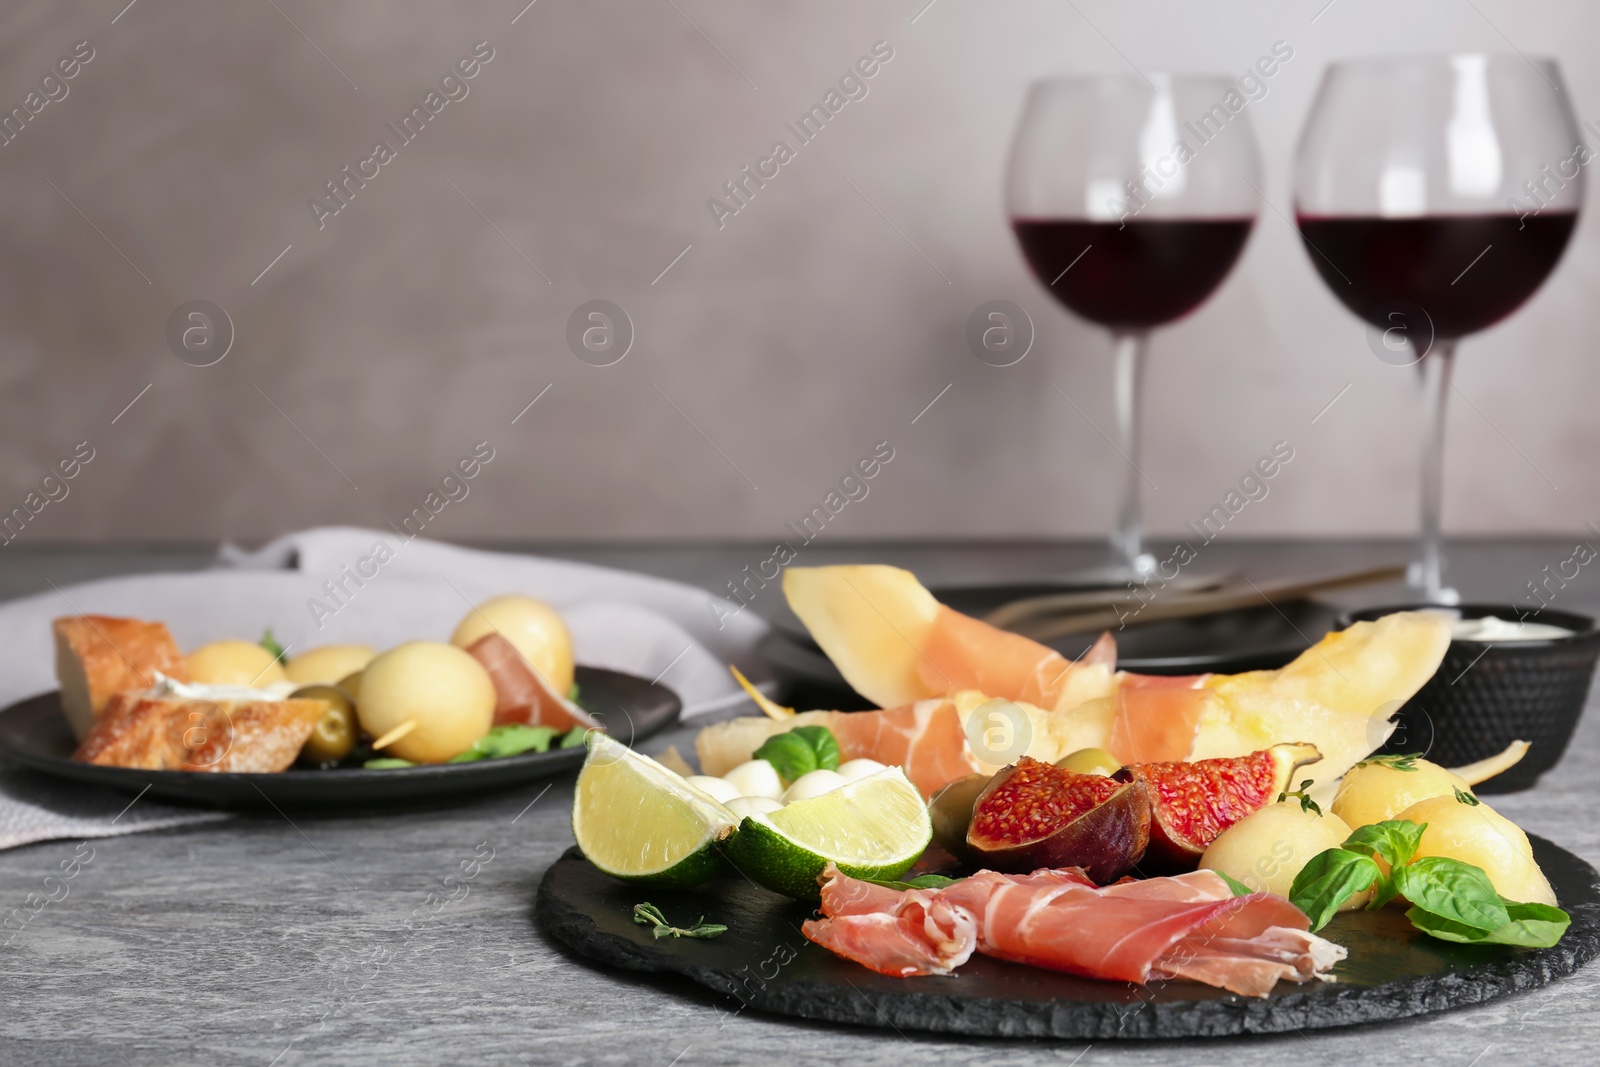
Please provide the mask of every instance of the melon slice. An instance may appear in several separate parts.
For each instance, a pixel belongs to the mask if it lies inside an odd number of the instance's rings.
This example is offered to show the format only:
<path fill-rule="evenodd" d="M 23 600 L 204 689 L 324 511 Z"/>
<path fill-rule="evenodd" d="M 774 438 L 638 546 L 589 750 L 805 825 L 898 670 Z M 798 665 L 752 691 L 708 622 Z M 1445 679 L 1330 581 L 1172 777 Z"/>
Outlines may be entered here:
<path fill-rule="evenodd" d="M 1393 731 L 1392 715 L 1434 675 L 1450 643 L 1450 623 L 1443 615 L 1426 612 L 1400 612 L 1329 634 L 1282 669 L 1212 677 L 1206 684 L 1222 699 L 1203 716 L 1189 760 L 1243 755 L 1288 740 L 1315 744 L 1323 758 L 1316 768 L 1314 797 L 1330 800 L 1338 779 L 1359 761 L 1381 746 Z"/>
<path fill-rule="evenodd" d="M 939 604 L 910 571 L 882 565 L 787 568 L 782 582 L 788 604 L 854 690 L 881 708 L 892 708 L 947 691 L 929 692 L 921 679 L 922 652 L 939 611 Z"/>

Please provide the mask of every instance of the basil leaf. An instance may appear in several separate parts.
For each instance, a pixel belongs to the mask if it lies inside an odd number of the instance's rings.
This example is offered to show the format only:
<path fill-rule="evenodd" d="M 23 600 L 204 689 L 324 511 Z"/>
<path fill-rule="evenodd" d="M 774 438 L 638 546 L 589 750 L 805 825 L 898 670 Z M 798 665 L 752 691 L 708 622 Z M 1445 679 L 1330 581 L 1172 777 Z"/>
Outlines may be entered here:
<path fill-rule="evenodd" d="M 1342 844 L 1344 849 L 1383 859 L 1392 869 L 1407 865 L 1414 855 L 1426 825 L 1404 820 L 1390 820 L 1364 826 L 1354 831 Z"/>
<path fill-rule="evenodd" d="M 1224 872 L 1219 870 L 1212 871 L 1221 877 L 1229 887 L 1235 897 L 1252 896 L 1256 892 L 1247 885 L 1233 878 Z"/>
<path fill-rule="evenodd" d="M 1492 932 L 1459 923 L 1433 914 L 1414 906 L 1407 910 L 1406 915 L 1416 928 L 1438 939 L 1461 943 L 1481 943 L 1490 936 Z"/>
<path fill-rule="evenodd" d="M 1505 906 L 1510 919 L 1507 924 L 1488 934 L 1483 940 L 1490 943 L 1514 945 L 1533 948 L 1551 947 L 1557 943 L 1570 925 L 1570 916 L 1562 909 L 1544 904 L 1506 902 Z"/>
<path fill-rule="evenodd" d="M 1318 854 L 1296 876 L 1290 891 L 1290 901 L 1310 918 L 1310 929 L 1315 932 L 1327 924 L 1345 901 L 1372 885 L 1382 874 L 1376 862 L 1366 855 L 1340 848 L 1333 848 Z"/>
<path fill-rule="evenodd" d="M 772 736 L 753 753 L 753 758 L 768 760 L 784 781 L 791 783 L 810 771 L 818 768 L 816 752 L 806 740 L 795 731 Z"/>
<path fill-rule="evenodd" d="M 816 765 L 817 769 L 837 770 L 841 760 L 841 751 L 835 737 L 829 729 L 822 726 L 813 725 L 794 728 L 790 733 L 801 736 L 810 745 L 816 756 Z"/>
<path fill-rule="evenodd" d="M 1420 910 L 1443 919 L 1487 932 L 1506 926 L 1510 919 L 1505 905 L 1486 874 L 1481 868 L 1447 857 L 1428 856 L 1396 869 L 1392 875 L 1395 888 Z"/>

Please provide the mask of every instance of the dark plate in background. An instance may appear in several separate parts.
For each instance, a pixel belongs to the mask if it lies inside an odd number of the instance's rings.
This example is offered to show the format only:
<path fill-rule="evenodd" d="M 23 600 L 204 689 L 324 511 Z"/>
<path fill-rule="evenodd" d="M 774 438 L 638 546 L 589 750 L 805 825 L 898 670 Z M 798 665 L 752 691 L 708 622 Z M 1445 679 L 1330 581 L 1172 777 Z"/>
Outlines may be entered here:
<path fill-rule="evenodd" d="M 0 754 L 44 773 L 137 794 L 149 787 L 151 797 L 219 808 L 263 808 L 273 806 L 345 814 L 364 809 L 417 805 L 521 784 L 577 768 L 586 756 L 583 747 L 470 762 L 385 770 L 349 769 L 321 770 L 293 769 L 281 772 L 252 774 L 141 770 L 86 764 L 69 759 L 77 744 L 59 702 L 59 693 L 51 692 L 19 702 L 0 711 Z M 635 676 L 599 668 L 577 666 L 576 677 L 585 703 L 617 739 L 634 743 L 677 722 L 682 704 L 674 691 Z"/>
<path fill-rule="evenodd" d="M 1144 674 L 1169 675 L 1232 673 L 1282 667 L 1335 627 L 1341 614 L 1335 607 L 1310 599 L 1294 599 L 1249 608 L 1144 624 L 1130 622 L 1122 631 L 1112 631 L 1118 645 L 1118 668 Z M 784 612 L 760 649 L 784 682 L 799 687 L 804 696 L 823 701 L 850 687 L 795 618 Z M 1059 587 L 1039 585 L 944 587 L 932 591 L 940 601 L 955 610 L 980 617 L 1007 602 L 1024 597 L 1062 591 Z M 1074 660 L 1099 636 L 1097 631 L 1064 636 L 1049 645 Z"/>
<path fill-rule="evenodd" d="M 1081 1039 L 1210 1037 L 1299 1031 L 1399 1019 L 1472 1005 L 1533 988 L 1574 972 L 1600 952 L 1600 892 L 1594 867 L 1541 837 L 1529 835 L 1537 859 L 1573 920 L 1565 937 L 1551 949 L 1449 944 L 1416 932 L 1399 908 L 1341 913 L 1322 933 L 1349 951 L 1349 958 L 1335 967 L 1336 982 L 1280 983 L 1267 999 L 1242 997 L 1190 981 L 1159 981 L 1145 987 L 1086 978 L 975 956 L 952 977 L 895 978 L 882 976 L 807 942 L 798 929 L 814 910 L 733 876 L 690 890 L 640 889 L 601 874 L 573 847 L 549 869 L 540 885 L 534 913 L 545 930 L 581 956 L 624 969 L 679 975 L 766 1012 L 839 1023 L 998 1037 Z M 730 928 L 716 939 L 653 939 L 648 929 L 631 921 L 632 907 L 645 900 L 660 906 L 670 921 L 688 924 L 700 915 Z"/>

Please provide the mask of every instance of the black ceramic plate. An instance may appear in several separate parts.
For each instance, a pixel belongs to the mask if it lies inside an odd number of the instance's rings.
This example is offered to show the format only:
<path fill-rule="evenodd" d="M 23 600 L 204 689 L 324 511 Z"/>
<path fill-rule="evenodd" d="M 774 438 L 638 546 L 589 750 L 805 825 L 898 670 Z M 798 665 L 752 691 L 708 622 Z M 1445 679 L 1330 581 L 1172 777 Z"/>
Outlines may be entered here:
<path fill-rule="evenodd" d="M 1557 946 L 1541 950 L 1450 944 L 1416 932 L 1399 908 L 1341 913 L 1322 933 L 1350 951 L 1333 972 L 1338 981 L 1300 985 L 1280 982 L 1268 998 L 1247 998 L 1189 981 L 1159 981 L 1146 987 L 1084 978 L 975 956 L 952 977 L 893 978 L 876 974 L 804 940 L 799 925 L 813 910 L 732 877 L 689 891 L 642 890 L 604 876 L 572 848 L 546 873 L 537 895 L 536 916 L 548 933 L 584 957 L 627 969 L 677 974 L 764 1011 L 841 1023 L 998 1037 L 1091 1039 L 1219 1036 L 1315 1029 L 1392 1020 L 1468 1006 L 1547 984 L 1578 969 L 1600 952 L 1600 889 L 1594 867 L 1543 838 L 1531 837 L 1535 855 L 1573 920 L 1570 929 Z M 670 921 L 693 922 L 699 915 L 730 927 L 716 940 L 655 940 L 630 918 L 633 905 L 646 900 L 661 907 Z"/>
<path fill-rule="evenodd" d="M 1118 646 L 1118 667 L 1138 673 L 1165 675 L 1232 673 L 1282 667 L 1335 627 L 1340 616 L 1336 608 L 1310 599 L 1294 599 L 1277 604 L 1144 624 L 1133 623 L 1114 633 Z M 843 678 L 795 618 L 780 619 L 762 644 L 761 652 L 785 681 L 796 684 L 848 689 Z M 956 610 L 979 617 L 1014 598 L 1041 593 L 1038 587 L 934 589 L 939 600 Z M 1069 658 L 1078 658 L 1098 636 L 1098 632 L 1069 635 L 1049 644 Z"/>
<path fill-rule="evenodd" d="M 148 786 L 151 797 L 224 808 L 292 807 L 342 813 L 385 806 L 421 804 L 457 796 L 513 786 L 578 767 L 584 759 L 585 749 L 575 748 L 471 762 L 385 770 L 343 769 L 251 774 L 139 770 L 79 763 L 69 758 L 77 744 L 59 704 L 59 694 L 53 692 L 22 701 L 0 711 L 0 754 L 45 773 L 138 794 Z M 579 665 L 575 674 L 585 703 L 617 739 L 638 741 L 677 721 L 682 703 L 672 690 L 631 675 Z"/>

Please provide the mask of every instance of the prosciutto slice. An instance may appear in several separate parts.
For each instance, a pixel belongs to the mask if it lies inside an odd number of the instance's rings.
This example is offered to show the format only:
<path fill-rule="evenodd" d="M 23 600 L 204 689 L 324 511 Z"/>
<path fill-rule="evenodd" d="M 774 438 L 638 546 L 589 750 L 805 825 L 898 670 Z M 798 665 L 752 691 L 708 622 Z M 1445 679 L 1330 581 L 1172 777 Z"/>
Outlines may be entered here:
<path fill-rule="evenodd" d="M 821 896 L 824 918 L 806 921 L 802 930 L 808 939 L 880 973 L 901 977 L 950 974 L 976 952 L 1005 960 L 1092 977 L 1144 984 L 1152 978 L 1186 978 L 1250 996 L 1266 996 L 1279 979 L 1302 982 L 1321 976 L 1345 955 L 1345 950 L 1309 932 L 1307 917 L 1285 899 L 1264 893 L 1235 898 L 1223 878 L 1209 871 L 1097 887 L 1076 869 L 1043 870 L 1019 877 L 984 871 L 942 889 L 898 891 L 849 878 L 830 867 L 825 873 Z"/>

